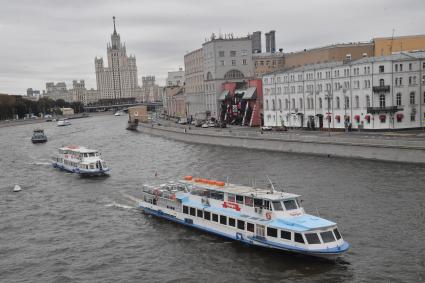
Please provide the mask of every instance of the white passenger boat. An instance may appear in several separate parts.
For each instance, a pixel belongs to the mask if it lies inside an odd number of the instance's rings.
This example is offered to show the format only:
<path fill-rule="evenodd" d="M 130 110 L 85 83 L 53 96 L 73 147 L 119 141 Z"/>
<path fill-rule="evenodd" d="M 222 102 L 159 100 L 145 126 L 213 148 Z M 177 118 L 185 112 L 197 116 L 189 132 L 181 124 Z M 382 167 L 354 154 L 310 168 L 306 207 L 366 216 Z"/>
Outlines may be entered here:
<path fill-rule="evenodd" d="M 117 116 L 123 116 L 124 114 L 124 112 L 122 111 L 116 111 L 114 115 Z"/>
<path fill-rule="evenodd" d="M 60 120 L 57 122 L 57 126 L 66 126 L 71 125 L 70 121 L 66 119 L 62 119 L 64 120 Z"/>
<path fill-rule="evenodd" d="M 342 237 L 336 223 L 305 213 L 304 208 L 300 206 L 299 195 L 267 189 L 263 189 L 186 176 L 183 180 L 156 186 L 143 185 L 143 195 L 139 206 L 144 212 L 214 234 L 251 245 L 292 252 L 329 259 L 335 259 L 349 249 L 349 245 Z"/>
<path fill-rule="evenodd" d="M 52 163 L 53 167 L 68 171 L 74 173 L 84 176 L 94 176 L 103 175 L 107 174 L 110 170 L 107 166 L 106 162 L 100 158 L 100 154 L 97 150 L 89 149 L 85 147 L 80 146 L 70 145 L 71 146 L 63 147 L 58 149 L 58 155 L 54 157 Z"/>

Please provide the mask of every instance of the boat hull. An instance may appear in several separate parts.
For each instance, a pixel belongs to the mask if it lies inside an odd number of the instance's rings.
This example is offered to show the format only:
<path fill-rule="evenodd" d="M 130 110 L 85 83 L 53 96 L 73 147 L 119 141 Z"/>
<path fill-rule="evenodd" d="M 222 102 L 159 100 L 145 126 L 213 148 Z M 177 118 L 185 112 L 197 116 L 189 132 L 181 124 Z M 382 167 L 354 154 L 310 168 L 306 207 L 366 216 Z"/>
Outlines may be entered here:
<path fill-rule="evenodd" d="M 46 143 L 48 141 L 46 137 L 45 139 L 31 139 L 32 143 L 36 144 L 39 143 Z"/>
<path fill-rule="evenodd" d="M 90 177 L 101 176 L 105 176 L 109 174 L 110 170 L 109 168 L 105 169 L 86 170 L 78 169 L 80 168 L 70 167 L 64 166 L 63 164 L 56 162 L 52 162 L 52 166 L 55 168 L 66 171 L 72 173 L 77 174 L 83 177 Z"/>
<path fill-rule="evenodd" d="M 338 258 L 349 249 L 349 244 L 345 241 L 343 246 L 337 249 L 323 250 L 318 251 L 308 250 L 304 250 L 294 247 L 279 245 L 266 240 L 266 239 L 261 240 L 255 237 L 244 237 L 239 233 L 235 233 L 234 235 L 230 235 L 225 233 L 202 226 L 190 223 L 192 221 L 186 221 L 179 218 L 175 216 L 166 213 L 160 210 L 160 206 L 157 210 L 141 205 L 140 203 L 139 207 L 142 211 L 148 214 L 168 220 L 190 227 L 212 234 L 229 239 L 237 241 L 253 246 L 266 248 L 274 250 L 297 254 L 307 256 L 329 260 L 335 260 Z"/>

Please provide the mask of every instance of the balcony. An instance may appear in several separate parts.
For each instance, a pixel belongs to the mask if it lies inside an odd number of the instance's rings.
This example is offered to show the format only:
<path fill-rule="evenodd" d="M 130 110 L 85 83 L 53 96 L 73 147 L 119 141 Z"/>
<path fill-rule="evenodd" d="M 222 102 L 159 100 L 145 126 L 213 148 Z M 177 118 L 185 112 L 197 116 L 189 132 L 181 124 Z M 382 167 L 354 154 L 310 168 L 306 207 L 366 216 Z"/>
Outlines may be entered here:
<path fill-rule="evenodd" d="M 367 107 L 367 113 L 373 114 L 382 113 L 394 113 L 398 111 L 403 111 L 403 108 L 399 106 L 390 106 L 386 107 Z"/>
<path fill-rule="evenodd" d="M 383 93 L 390 92 L 390 85 L 383 85 L 381 86 L 373 86 L 373 92 L 376 93 Z"/>

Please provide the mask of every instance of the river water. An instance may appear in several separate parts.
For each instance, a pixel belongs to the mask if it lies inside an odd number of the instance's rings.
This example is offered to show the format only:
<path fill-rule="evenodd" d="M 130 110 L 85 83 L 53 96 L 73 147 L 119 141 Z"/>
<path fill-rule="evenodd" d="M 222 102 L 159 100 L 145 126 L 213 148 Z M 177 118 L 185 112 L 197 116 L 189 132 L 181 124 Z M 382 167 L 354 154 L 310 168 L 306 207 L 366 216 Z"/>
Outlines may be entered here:
<path fill-rule="evenodd" d="M 0 128 L 0 282 L 277 282 L 380 282 L 425 282 L 425 166 L 255 151 L 183 143 L 125 130 L 127 118 L 110 115 L 73 120 L 70 127 L 56 127 L 55 123 Z M 146 215 L 139 211 L 130 196 L 137 196 L 142 183 L 155 183 L 178 178 L 188 174 L 240 183 L 265 183 L 266 174 L 286 191 L 303 195 L 303 205 L 308 212 L 337 222 L 344 237 L 352 246 L 350 251 L 337 262 L 327 262 L 249 247 Z M 110 178 L 87 179 L 53 169 L 48 162 L 58 147 L 70 144 L 80 144 L 101 150 L 112 171 Z M 41 125 L 45 130 L 50 142 L 34 146 L 30 141 L 32 130 Z M 20 184 L 24 190 L 18 193 L 12 192 L 13 184 Z"/>

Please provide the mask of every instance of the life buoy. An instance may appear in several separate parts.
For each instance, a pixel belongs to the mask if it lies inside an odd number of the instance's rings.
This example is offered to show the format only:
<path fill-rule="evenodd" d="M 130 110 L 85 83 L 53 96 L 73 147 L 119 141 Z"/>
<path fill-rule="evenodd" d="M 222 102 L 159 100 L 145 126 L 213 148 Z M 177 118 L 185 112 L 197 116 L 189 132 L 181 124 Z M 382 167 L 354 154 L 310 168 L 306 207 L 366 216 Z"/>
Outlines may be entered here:
<path fill-rule="evenodd" d="M 271 218 L 271 213 L 270 212 L 266 212 L 266 217 L 269 221 Z"/>

